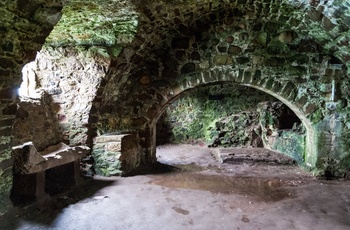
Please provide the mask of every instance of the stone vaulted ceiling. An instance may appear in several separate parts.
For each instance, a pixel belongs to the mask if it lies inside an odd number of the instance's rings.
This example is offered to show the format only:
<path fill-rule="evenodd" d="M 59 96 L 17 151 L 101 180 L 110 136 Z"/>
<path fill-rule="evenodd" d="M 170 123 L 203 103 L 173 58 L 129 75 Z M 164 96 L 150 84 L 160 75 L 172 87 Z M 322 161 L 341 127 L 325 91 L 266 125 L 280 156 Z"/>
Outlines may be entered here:
<path fill-rule="evenodd" d="M 203 0 L 176 0 L 170 1 L 166 0 L 160 1 L 142 0 L 109 0 L 81 1 L 73 0 L 64 2 L 63 16 L 46 41 L 47 44 L 55 46 L 86 45 L 121 46 L 125 46 L 132 41 L 135 35 L 139 34 L 152 40 L 147 42 L 155 45 L 160 44 L 170 33 L 187 34 L 203 29 L 209 24 L 218 23 L 227 13 L 233 17 L 241 17 L 239 21 L 225 22 L 229 24 L 234 23 L 236 27 L 254 27 L 262 32 L 259 39 L 269 40 L 278 33 L 285 30 L 294 32 L 299 39 L 306 38 L 314 39 L 323 49 L 325 53 L 330 52 L 346 63 L 350 58 L 349 38 L 350 18 L 350 2 L 345 0 L 235 0 L 219 0 L 215 1 Z"/>

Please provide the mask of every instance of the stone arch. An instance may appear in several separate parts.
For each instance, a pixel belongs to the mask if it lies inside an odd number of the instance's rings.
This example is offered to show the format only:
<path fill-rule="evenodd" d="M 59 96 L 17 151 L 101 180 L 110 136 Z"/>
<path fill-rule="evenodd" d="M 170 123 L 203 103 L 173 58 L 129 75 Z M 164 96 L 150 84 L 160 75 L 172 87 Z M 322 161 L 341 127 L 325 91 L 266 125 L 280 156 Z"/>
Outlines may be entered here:
<path fill-rule="evenodd" d="M 151 158 L 155 158 L 155 137 L 156 139 L 155 131 L 155 127 L 158 120 L 163 113 L 170 104 L 175 101 L 185 92 L 192 89 L 202 86 L 214 84 L 236 83 L 236 84 L 253 88 L 268 94 L 274 97 L 283 103 L 292 110 L 301 121 L 306 129 L 305 161 L 306 165 L 310 167 L 314 167 L 316 163 L 315 159 L 317 155 L 317 149 L 315 149 L 313 143 L 314 129 L 310 121 L 302 110 L 303 105 L 297 105 L 292 102 L 288 97 L 292 92 L 296 90 L 295 85 L 290 85 L 287 87 L 282 87 L 280 91 L 276 92 L 273 90 L 278 87 L 273 85 L 280 85 L 277 81 L 269 84 L 272 88 L 268 88 L 263 84 L 259 84 L 255 81 L 253 81 L 254 77 L 246 78 L 241 78 L 241 82 L 237 81 L 237 79 L 233 79 L 229 80 L 230 77 L 222 77 L 220 78 L 214 77 L 212 78 L 207 78 L 206 82 L 202 82 L 203 78 L 184 83 L 181 87 L 175 86 L 168 89 L 167 95 L 173 95 L 168 97 L 167 96 L 167 100 L 163 100 L 160 105 L 160 109 L 153 115 L 155 116 L 149 118 L 150 120 L 149 124 L 146 128 L 151 132 L 150 139 L 150 145 L 152 146 L 150 154 Z M 147 114 L 153 114 L 150 110 Z M 151 161 L 155 162 L 155 159 Z"/>
<path fill-rule="evenodd" d="M 316 4 L 311 6 L 307 3 L 299 5 L 287 0 L 273 6 L 274 10 L 259 10 L 260 6 L 250 2 L 235 2 L 219 1 L 214 3 L 203 2 L 191 5 L 191 14 L 187 14 L 185 5 L 162 3 L 143 6 L 136 4 L 140 13 L 136 45 L 123 50 L 117 60 L 113 61 L 99 105 L 99 118 L 97 129 L 99 134 L 134 132 L 139 132 L 144 158 L 152 163 L 155 150 L 150 140 L 154 137 L 153 120 L 170 100 L 183 91 L 210 82 L 229 81 L 259 89 L 277 97 L 297 114 L 307 128 L 308 148 L 307 163 L 312 168 L 317 167 L 319 155 L 326 156 L 332 151 L 331 146 L 335 146 L 333 142 L 327 144 L 326 148 L 320 148 L 320 138 L 332 139 L 328 127 L 327 121 L 322 125 L 315 127 L 336 109 L 329 111 L 326 104 L 339 108 L 337 112 L 346 107 L 341 101 L 334 101 L 330 98 L 332 81 L 336 82 L 338 88 L 347 87 L 346 61 L 349 57 L 326 47 L 333 47 L 335 27 L 329 19 L 334 15 L 325 12 Z M 347 101 L 348 96 L 339 91 L 337 98 Z M 342 35 L 347 31 L 344 24 Z M 338 118 L 341 126 L 345 121 Z M 319 31 L 324 31 L 320 37 Z M 162 12 L 168 12 L 165 16 Z M 340 60 L 335 60 L 333 56 Z"/>

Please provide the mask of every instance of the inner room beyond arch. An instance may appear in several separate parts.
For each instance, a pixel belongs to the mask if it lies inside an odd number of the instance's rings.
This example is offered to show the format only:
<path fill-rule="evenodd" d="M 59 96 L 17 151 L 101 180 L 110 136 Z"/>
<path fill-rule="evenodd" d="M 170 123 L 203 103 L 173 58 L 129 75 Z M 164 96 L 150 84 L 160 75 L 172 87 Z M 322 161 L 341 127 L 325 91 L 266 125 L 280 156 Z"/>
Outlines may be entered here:
<path fill-rule="evenodd" d="M 248 87 L 230 83 L 221 83 L 213 85 L 198 87 L 185 92 L 170 105 L 168 107 L 159 119 L 157 123 L 157 145 L 172 144 L 194 144 L 205 145 L 210 147 L 225 148 L 233 147 L 244 148 L 265 148 L 278 151 L 292 158 L 300 164 L 304 164 L 305 140 L 305 130 L 299 118 L 285 105 L 271 96 L 261 91 Z"/>

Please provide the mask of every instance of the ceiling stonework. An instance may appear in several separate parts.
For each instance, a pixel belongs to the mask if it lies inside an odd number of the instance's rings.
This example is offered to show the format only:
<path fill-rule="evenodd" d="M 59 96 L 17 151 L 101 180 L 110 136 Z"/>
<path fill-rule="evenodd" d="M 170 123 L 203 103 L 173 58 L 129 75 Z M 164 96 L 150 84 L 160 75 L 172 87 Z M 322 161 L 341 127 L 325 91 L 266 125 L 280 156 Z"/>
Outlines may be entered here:
<path fill-rule="evenodd" d="M 98 45 L 105 46 L 124 45 L 130 43 L 137 31 L 138 19 L 138 14 L 135 10 L 133 5 L 129 1 L 111 0 L 98 0 L 96 1 L 71 1 L 65 5 L 62 11 L 63 16 L 49 36 L 46 41 L 46 45 L 57 46 L 81 46 Z"/>

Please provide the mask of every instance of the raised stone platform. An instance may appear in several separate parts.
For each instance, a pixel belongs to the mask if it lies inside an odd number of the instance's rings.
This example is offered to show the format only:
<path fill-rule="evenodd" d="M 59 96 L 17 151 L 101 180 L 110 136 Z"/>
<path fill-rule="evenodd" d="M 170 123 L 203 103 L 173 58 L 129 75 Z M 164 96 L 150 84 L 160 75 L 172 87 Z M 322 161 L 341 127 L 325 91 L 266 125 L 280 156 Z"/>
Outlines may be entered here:
<path fill-rule="evenodd" d="M 218 148 L 213 150 L 213 154 L 215 158 L 219 163 L 238 164 L 244 163 L 253 164 L 258 163 L 262 164 L 277 165 L 291 165 L 297 163 L 292 158 L 282 154 L 268 149 L 262 148 Z"/>

